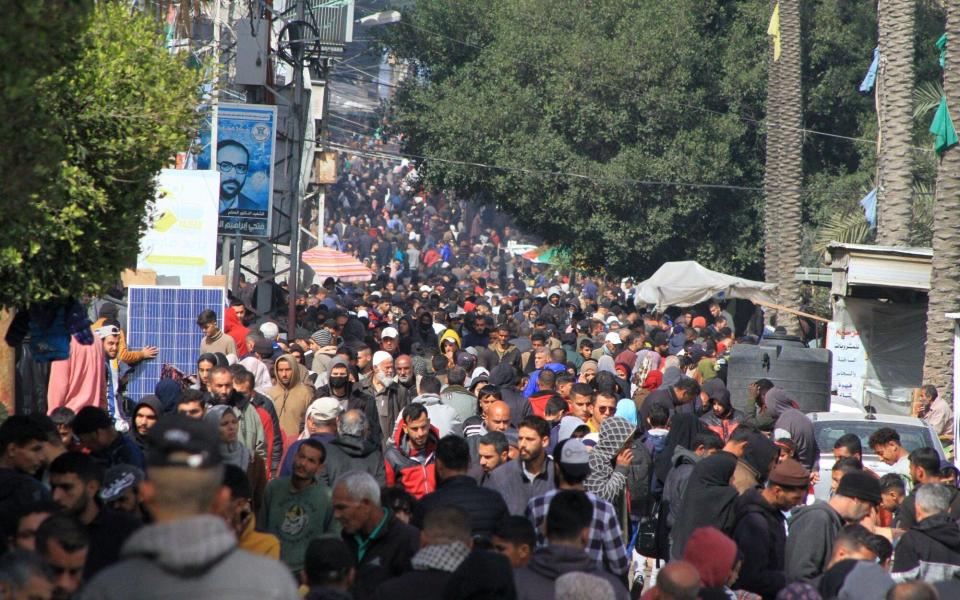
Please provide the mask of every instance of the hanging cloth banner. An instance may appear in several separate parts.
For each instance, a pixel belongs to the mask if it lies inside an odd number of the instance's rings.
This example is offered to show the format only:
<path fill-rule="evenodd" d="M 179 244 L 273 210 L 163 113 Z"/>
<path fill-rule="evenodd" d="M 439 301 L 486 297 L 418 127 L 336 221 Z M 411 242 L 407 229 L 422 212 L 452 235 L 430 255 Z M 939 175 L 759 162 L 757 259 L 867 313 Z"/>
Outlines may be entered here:
<path fill-rule="evenodd" d="M 958 137 L 948 108 L 946 96 L 942 96 L 929 131 L 936 136 L 936 139 L 934 148 L 940 156 L 947 150 L 958 144 Z"/>
<path fill-rule="evenodd" d="M 871 228 L 876 228 L 877 190 L 876 188 L 875 188 L 865 196 L 859 202 L 864 211 L 864 215 Z"/>
<path fill-rule="evenodd" d="M 781 39 L 780 26 L 779 3 L 774 6 L 767 32 L 768 35 L 773 37 L 774 48 L 773 57 L 774 62 L 778 61 L 781 55 Z"/>
<path fill-rule="evenodd" d="M 874 86 L 878 70 L 880 54 L 879 47 L 876 47 L 873 52 L 873 58 L 870 66 L 859 88 L 859 92 L 868 92 L 872 90 Z"/>
<path fill-rule="evenodd" d="M 946 47 L 948 39 L 947 35 L 945 32 L 938 40 L 936 43 L 936 47 L 940 50 L 939 58 L 939 62 L 941 69 L 945 68 L 946 56 Z"/>

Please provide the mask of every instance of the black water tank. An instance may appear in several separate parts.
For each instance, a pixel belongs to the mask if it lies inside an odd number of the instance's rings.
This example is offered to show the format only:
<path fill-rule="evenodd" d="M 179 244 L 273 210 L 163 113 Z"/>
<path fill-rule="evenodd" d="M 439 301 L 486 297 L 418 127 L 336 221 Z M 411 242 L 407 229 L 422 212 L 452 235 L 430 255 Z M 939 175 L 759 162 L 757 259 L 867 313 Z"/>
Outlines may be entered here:
<path fill-rule="evenodd" d="M 829 411 L 831 384 L 831 355 L 829 350 L 821 348 L 807 348 L 796 336 L 772 335 L 764 338 L 759 345 L 738 344 L 733 346 L 728 362 L 727 385 L 735 407 L 750 414 L 752 406 L 748 399 L 748 385 L 761 378 L 768 379 L 785 392 L 800 405 L 801 410 L 805 412 Z"/>

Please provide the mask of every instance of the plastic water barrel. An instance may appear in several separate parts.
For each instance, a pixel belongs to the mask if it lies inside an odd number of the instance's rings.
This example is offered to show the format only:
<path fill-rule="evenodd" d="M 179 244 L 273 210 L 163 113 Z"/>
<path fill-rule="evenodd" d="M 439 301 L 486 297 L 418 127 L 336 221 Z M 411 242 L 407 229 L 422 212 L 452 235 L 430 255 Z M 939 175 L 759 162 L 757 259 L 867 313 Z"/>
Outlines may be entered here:
<path fill-rule="evenodd" d="M 761 378 L 769 379 L 798 403 L 803 412 L 829 411 L 831 386 L 831 355 L 829 350 L 821 348 L 807 348 L 798 338 L 791 336 L 769 336 L 760 341 L 760 345 L 737 344 L 732 347 L 728 362 L 727 383 L 734 406 L 750 414 L 753 410 L 748 391 L 749 384 Z"/>

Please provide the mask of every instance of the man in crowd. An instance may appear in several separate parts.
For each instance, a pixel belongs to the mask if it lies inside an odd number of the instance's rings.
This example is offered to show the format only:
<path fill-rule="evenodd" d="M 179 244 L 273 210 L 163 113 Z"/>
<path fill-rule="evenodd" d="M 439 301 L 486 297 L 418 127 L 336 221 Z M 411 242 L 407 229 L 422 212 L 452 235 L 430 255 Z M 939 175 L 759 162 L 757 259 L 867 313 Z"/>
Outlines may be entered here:
<path fill-rule="evenodd" d="M 879 483 L 875 477 L 862 471 L 854 471 L 843 476 L 836 492 L 827 502 L 817 501 L 794 512 L 789 523 L 790 530 L 785 549 L 785 568 L 787 581 L 810 581 L 824 572 L 833 549 L 833 545 L 842 526 L 846 523 L 857 523 L 881 503 Z"/>
<path fill-rule="evenodd" d="M 444 600 L 448 597 L 445 589 L 453 574 L 468 556 L 473 546 L 470 516 L 467 511 L 457 506 L 440 504 L 430 508 L 423 517 L 420 548 L 411 560 L 412 569 L 397 577 L 385 581 L 379 585 L 374 597 L 379 600 Z"/>
<path fill-rule="evenodd" d="M 925 447 L 918 448 L 909 454 L 910 478 L 914 484 L 913 490 L 902 502 L 897 513 L 896 528 L 907 530 L 916 525 L 918 521 L 915 510 L 916 494 L 923 485 L 940 483 L 940 457 L 936 450 Z M 950 496 L 946 511 L 953 519 L 960 518 L 960 490 L 948 488 Z"/>
<path fill-rule="evenodd" d="M 913 408 L 914 415 L 922 419 L 931 426 L 940 439 L 945 442 L 950 442 L 953 438 L 953 412 L 950 404 L 940 397 L 937 388 L 931 384 L 922 385 L 919 401 Z"/>
<path fill-rule="evenodd" d="M 908 529 L 900 539 L 896 549 L 892 572 L 900 580 L 923 580 L 931 583 L 951 579 L 960 571 L 960 526 L 947 512 L 955 491 L 938 484 L 925 484 L 917 489 L 915 508 L 917 522 Z"/>
<path fill-rule="evenodd" d="M 268 395 L 274 404 L 277 412 L 282 433 L 285 439 L 296 439 L 303 429 L 306 411 L 313 398 L 313 391 L 302 382 L 299 363 L 291 355 L 287 354 L 278 358 L 274 364 L 274 376 L 277 382 L 269 391 Z"/>
<path fill-rule="evenodd" d="M 546 452 L 550 433 L 549 426 L 544 419 L 531 414 L 522 420 L 518 432 L 519 460 L 510 461 L 491 473 L 486 485 L 500 493 L 503 497 L 511 514 L 520 515 L 524 513 L 531 498 L 542 494 L 554 488 L 554 471 L 552 463 Z"/>
<path fill-rule="evenodd" d="M 88 562 L 89 537 L 84 527 L 75 517 L 68 514 L 58 514 L 47 518 L 37 529 L 36 550 L 45 565 L 53 586 L 53 600 L 72 600 L 83 585 L 85 566 Z"/>
<path fill-rule="evenodd" d="M 286 567 L 275 561 L 236 550 L 238 542 L 234 533 L 217 513 L 230 493 L 222 487 L 223 471 L 217 433 L 203 422 L 176 415 L 162 417 L 149 434 L 147 481 L 143 484 L 143 500 L 155 521 L 132 534 L 123 548 L 120 562 L 100 572 L 85 588 L 81 600 L 153 600 L 163 598 L 221 599 L 226 597 L 279 600 L 296 600 L 298 596 L 294 581 Z"/>
<path fill-rule="evenodd" d="M 868 440 L 870 448 L 878 455 L 883 462 L 891 467 L 890 472 L 895 472 L 907 478 L 910 483 L 910 469 L 909 452 L 901 445 L 900 436 L 895 430 L 889 427 L 882 427 L 873 432 Z"/>
<path fill-rule="evenodd" d="M 513 569 L 518 569 L 527 565 L 537 545 L 536 540 L 536 532 L 530 520 L 524 517 L 516 515 L 510 515 L 502 520 L 495 529 L 491 538 L 492 546 L 494 550 L 502 554 L 508 558 Z"/>
<path fill-rule="evenodd" d="M 436 428 L 432 427 L 427 409 L 423 404 L 415 403 L 404 408 L 397 426 L 393 442 L 386 450 L 384 455 L 386 471 L 386 479 L 388 487 L 400 484 L 409 493 L 418 499 L 435 489 L 435 463 L 436 451 L 439 435 Z"/>
<path fill-rule="evenodd" d="M 440 401 L 444 404 L 453 408 L 456 412 L 461 422 L 464 422 L 471 417 L 477 415 L 477 400 L 476 396 L 463 386 L 466 380 L 466 372 L 464 367 L 456 366 L 449 369 L 447 375 L 448 385 L 441 390 L 440 395 Z"/>
<path fill-rule="evenodd" d="M 122 544 L 140 527 L 140 521 L 130 514 L 115 511 L 102 507 L 99 495 L 105 471 L 91 456 L 77 452 L 67 452 L 56 459 L 49 467 L 50 483 L 54 500 L 67 513 L 77 519 L 86 528 L 89 541 L 83 578 L 88 579 L 104 568 L 119 560 Z"/>
<path fill-rule="evenodd" d="M 437 490 L 422 497 L 414 509 L 411 524 L 419 528 L 425 523 L 426 516 L 437 507 L 446 506 L 455 506 L 461 508 L 469 515 L 473 536 L 488 539 L 493 530 L 500 521 L 509 514 L 503 499 L 496 491 L 479 486 L 474 478 L 468 475 L 470 464 L 470 451 L 466 440 L 459 436 L 449 435 L 444 437 L 437 443 L 435 468 L 437 481 Z"/>
<path fill-rule="evenodd" d="M 242 416 L 240 433 L 244 440 L 249 440 L 250 431 L 254 429 L 253 440 L 254 446 L 248 446 L 251 450 L 257 451 L 258 436 L 262 433 L 262 444 L 263 456 L 270 475 L 274 474 L 281 460 L 283 452 L 283 436 L 278 417 L 272 399 L 256 391 L 255 378 L 251 372 L 245 369 L 234 371 L 233 386 L 237 396 L 235 407 L 241 410 Z M 255 426 L 242 426 L 248 419 L 247 412 L 252 410 L 259 421 L 259 429 Z"/>
<path fill-rule="evenodd" d="M 256 407 L 251 401 L 254 390 L 254 375 L 241 366 L 236 365 L 230 368 L 218 367 L 211 371 L 209 389 L 213 397 L 213 404 L 224 404 L 236 408 L 239 412 L 239 422 L 238 437 L 245 446 L 265 460 L 267 459 L 267 443 L 263 426 L 261 419 L 257 412 Z"/>
<path fill-rule="evenodd" d="M 484 485 L 493 471 L 501 465 L 505 463 L 509 460 L 509 443 L 504 433 L 497 431 L 491 431 L 479 437 L 477 443 L 477 452 L 479 465 L 481 469 L 479 484 Z"/>
<path fill-rule="evenodd" d="M 290 475 L 276 478 L 267 485 L 262 508 L 258 521 L 263 530 L 276 536 L 281 543 L 281 560 L 296 574 L 303 569 L 305 553 L 310 540 L 323 535 L 337 532 L 337 525 L 334 521 L 330 488 L 317 477 L 322 468 L 326 454 L 325 446 L 319 441 L 307 438 L 299 445 L 293 459 L 293 467 Z"/>
<path fill-rule="evenodd" d="M 0 425 L 0 491 L 0 517 L 3 521 L 3 531 L 8 535 L 13 529 L 12 519 L 27 506 L 49 498 L 49 493 L 34 476 L 42 467 L 44 462 L 43 445 L 46 439 L 44 431 L 26 416 L 12 415 Z"/>
<path fill-rule="evenodd" d="M 424 405 L 427 409 L 431 423 L 438 431 L 440 437 L 452 434 L 459 436 L 463 436 L 463 423 L 459 414 L 453 407 L 442 403 L 440 395 L 441 385 L 440 380 L 433 376 L 427 375 L 421 379 L 418 388 L 419 394 L 410 401 L 416 403 Z"/>
<path fill-rule="evenodd" d="M 603 570 L 597 562 L 585 550 L 594 518 L 594 505 L 583 491 L 573 490 L 562 490 L 551 499 L 546 518 L 546 531 L 547 545 L 535 551 L 528 565 L 514 571 L 519 600 L 553 598 L 555 581 L 562 574 L 572 572 L 582 572 L 602 577 L 614 587 L 616 600 L 627 600 L 629 595 L 623 583 L 616 577 Z"/>
<path fill-rule="evenodd" d="M 337 424 L 341 409 L 339 403 L 336 399 L 328 397 L 322 397 L 313 401 L 307 411 L 305 419 L 305 431 L 309 434 L 309 438 L 323 444 L 325 448 L 327 444 L 338 436 Z M 289 476 L 292 471 L 295 456 L 300 445 L 307 440 L 301 439 L 293 442 L 289 447 L 282 462 L 280 472 L 280 476 Z M 322 476 L 323 481 L 329 481 L 328 477 Z"/>
<path fill-rule="evenodd" d="M 353 409 L 341 414 L 337 422 L 337 437 L 325 444 L 326 452 L 325 469 L 328 481 L 335 482 L 342 475 L 351 471 L 363 471 L 373 476 L 380 485 L 386 485 L 386 476 L 382 450 L 379 443 L 375 443 L 369 439 L 369 422 L 363 412 L 357 409 Z"/>
<path fill-rule="evenodd" d="M 777 464 L 771 472 L 763 489 L 750 488 L 737 499 L 736 522 L 732 537 L 744 557 L 738 584 L 741 588 L 768 598 L 773 598 L 786 584 L 785 565 L 786 531 L 784 514 L 801 504 L 809 486 L 810 474 L 795 460 L 787 459 Z"/>
<path fill-rule="evenodd" d="M 383 436 L 382 442 L 385 446 L 393 437 L 395 424 L 401 412 L 410 401 L 404 388 L 397 383 L 394 368 L 394 361 L 391 355 L 381 350 L 374 354 L 372 361 L 373 372 L 370 380 L 380 427 Z"/>
<path fill-rule="evenodd" d="M 204 337 L 200 345 L 199 354 L 212 353 L 221 353 L 225 355 L 237 355 L 237 351 L 235 341 L 230 336 L 226 335 L 220 330 L 216 313 L 212 310 L 207 309 L 201 312 L 197 318 L 197 325 L 203 333 Z"/>
<path fill-rule="evenodd" d="M 176 412 L 190 418 L 198 420 L 202 419 L 206 412 L 204 393 L 197 389 L 187 389 L 182 392 L 179 398 L 176 408 Z"/>
<path fill-rule="evenodd" d="M 332 496 L 334 515 L 341 526 L 342 538 L 357 561 L 357 573 L 352 591 L 355 600 L 368 600 L 372 598 L 378 585 L 387 579 L 396 577 L 410 570 L 411 560 L 419 549 L 420 534 L 417 529 L 401 521 L 381 504 L 379 487 L 374 477 L 362 472 L 348 472 L 336 481 Z"/>
<path fill-rule="evenodd" d="M 112 418 L 102 409 L 93 406 L 89 406 L 80 410 L 73 422 L 73 428 L 81 443 L 100 464 L 105 468 L 121 464 L 128 464 L 142 469 L 145 467 L 143 454 L 138 445 L 127 434 L 118 432 Z"/>
<path fill-rule="evenodd" d="M 553 498 L 562 490 L 572 490 L 585 491 L 585 481 L 590 472 L 589 465 L 590 454 L 581 440 L 573 438 L 569 438 L 560 442 L 554 450 L 554 479 L 558 487 L 531 499 L 526 510 L 526 516 L 534 525 L 538 533 L 538 546 L 543 546 L 545 542 L 544 534 L 547 511 Z M 593 514 L 585 549 L 586 553 L 613 575 L 622 576 L 626 574 L 629 561 L 616 511 L 610 503 L 598 497 L 591 492 L 585 492 L 593 507 Z"/>
<path fill-rule="evenodd" d="M 336 356 L 331 360 L 329 370 L 329 385 L 318 388 L 316 393 L 318 397 L 329 396 L 337 399 L 340 403 L 343 411 L 356 409 L 362 411 L 367 418 L 369 427 L 367 434 L 368 439 L 382 446 L 383 442 L 379 415 L 374 398 L 362 390 L 360 386 L 350 382 L 350 369 L 348 361 L 341 356 Z"/>

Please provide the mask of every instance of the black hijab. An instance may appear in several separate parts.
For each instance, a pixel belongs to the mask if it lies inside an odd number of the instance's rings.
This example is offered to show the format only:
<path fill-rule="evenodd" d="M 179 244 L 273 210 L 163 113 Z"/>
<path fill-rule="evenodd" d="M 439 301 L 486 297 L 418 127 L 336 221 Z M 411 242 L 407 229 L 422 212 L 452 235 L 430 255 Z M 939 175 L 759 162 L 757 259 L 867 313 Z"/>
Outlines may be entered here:
<path fill-rule="evenodd" d="M 707 430 L 695 414 L 677 412 L 670 419 L 670 428 L 666 438 L 666 443 L 663 451 L 655 457 L 654 473 L 661 482 L 665 482 L 668 474 L 673 465 L 673 455 L 676 447 L 681 446 L 693 452 L 696 436 Z"/>
<path fill-rule="evenodd" d="M 715 527 L 725 534 L 730 535 L 734 526 L 735 510 L 735 502 L 739 493 L 729 484 L 736 468 L 737 457 L 724 451 L 703 459 L 694 466 L 683 497 L 682 505 L 671 534 L 671 556 L 683 556 L 685 545 L 692 533 L 700 527 L 709 526 Z"/>

